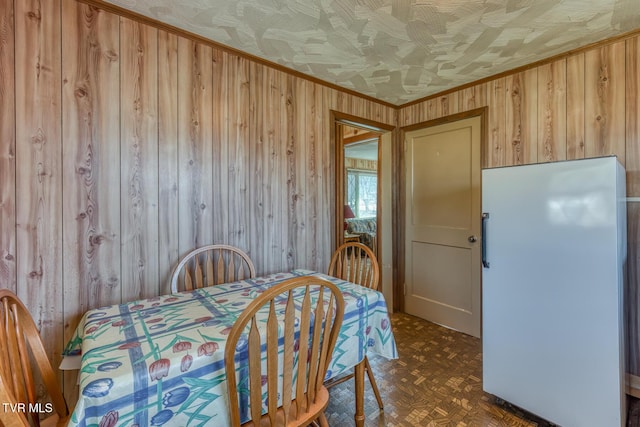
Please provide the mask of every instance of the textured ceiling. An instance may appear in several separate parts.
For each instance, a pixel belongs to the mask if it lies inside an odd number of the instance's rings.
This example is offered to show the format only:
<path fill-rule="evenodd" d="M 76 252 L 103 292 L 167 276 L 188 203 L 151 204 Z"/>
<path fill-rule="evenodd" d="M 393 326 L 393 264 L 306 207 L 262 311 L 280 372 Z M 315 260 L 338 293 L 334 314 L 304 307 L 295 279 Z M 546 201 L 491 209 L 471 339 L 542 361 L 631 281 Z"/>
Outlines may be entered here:
<path fill-rule="evenodd" d="M 396 105 L 402 104 L 636 29 L 640 27 L 640 0 L 105 0 L 110 3 L 314 77 Z"/>

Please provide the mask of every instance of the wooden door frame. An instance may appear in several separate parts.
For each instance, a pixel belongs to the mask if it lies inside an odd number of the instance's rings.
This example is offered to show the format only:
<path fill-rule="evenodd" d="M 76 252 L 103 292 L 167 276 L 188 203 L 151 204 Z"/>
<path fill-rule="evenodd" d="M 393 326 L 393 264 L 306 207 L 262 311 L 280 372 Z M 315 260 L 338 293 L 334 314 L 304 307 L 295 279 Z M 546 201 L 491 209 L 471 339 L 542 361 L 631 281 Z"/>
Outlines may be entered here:
<path fill-rule="evenodd" d="M 405 243 L 405 235 L 406 189 L 406 178 L 405 133 L 412 131 L 435 126 L 466 119 L 479 116 L 481 123 L 480 170 L 486 168 L 487 162 L 487 153 L 488 131 L 487 127 L 488 121 L 488 107 L 479 108 L 399 128 L 399 133 L 396 145 L 395 156 L 398 160 L 398 168 L 394 177 L 397 184 L 394 188 L 394 208 L 393 216 L 396 225 L 393 245 L 395 258 L 394 269 L 394 284 L 393 291 L 394 311 L 405 311 Z"/>
<path fill-rule="evenodd" d="M 345 199 L 344 188 L 344 149 L 343 142 L 338 136 L 338 125 L 346 125 L 366 129 L 380 133 L 378 148 L 378 161 L 383 162 L 389 162 L 390 167 L 391 193 L 391 198 L 388 202 L 387 209 L 391 208 L 391 214 L 389 220 L 388 230 L 391 234 L 391 253 L 386 255 L 392 259 L 385 261 L 393 266 L 390 277 L 391 287 L 387 294 L 390 299 L 395 295 L 397 285 L 395 280 L 396 276 L 395 265 L 396 255 L 395 246 L 397 242 L 394 232 L 394 225 L 396 210 L 396 198 L 392 191 L 396 186 L 396 151 L 393 146 L 397 143 L 397 126 L 384 123 L 330 110 L 330 143 L 334 153 L 334 160 L 331 165 L 332 169 L 329 173 L 334 177 L 335 185 L 331 199 L 333 204 L 334 216 L 332 239 L 332 246 L 334 250 L 343 242 L 344 234 L 344 203 Z M 382 147 L 381 141 L 387 133 L 390 137 L 390 141 L 391 159 L 384 159 L 380 158 Z M 383 240 L 380 215 L 376 215 L 378 227 L 377 232 L 378 256 L 381 261 L 384 253 L 381 253 Z M 382 206 L 387 202 L 381 199 L 381 190 L 380 179 L 378 179 L 378 212 L 382 212 Z M 390 311 L 396 311 L 396 302 L 394 301 L 387 306 Z M 378 177 L 380 177 L 381 169 L 381 163 L 378 163 Z M 384 266 L 381 264 L 381 273 L 384 277 Z"/>
<path fill-rule="evenodd" d="M 366 119 L 332 110 L 330 110 L 331 122 L 330 142 L 334 150 L 334 170 L 331 172 L 335 179 L 334 198 L 333 196 L 335 217 L 333 249 L 337 248 L 343 242 L 344 232 L 343 226 L 344 222 L 344 210 L 343 208 L 345 199 L 344 190 L 344 174 L 342 173 L 344 169 L 344 146 L 342 138 L 338 134 L 338 129 L 339 125 L 344 125 L 366 129 L 382 134 L 393 131 L 395 127 L 387 124 Z M 380 186 L 378 186 L 378 202 L 380 202 Z M 380 156 L 380 143 L 378 146 L 378 160 Z M 378 167 L 378 178 L 381 173 Z"/>

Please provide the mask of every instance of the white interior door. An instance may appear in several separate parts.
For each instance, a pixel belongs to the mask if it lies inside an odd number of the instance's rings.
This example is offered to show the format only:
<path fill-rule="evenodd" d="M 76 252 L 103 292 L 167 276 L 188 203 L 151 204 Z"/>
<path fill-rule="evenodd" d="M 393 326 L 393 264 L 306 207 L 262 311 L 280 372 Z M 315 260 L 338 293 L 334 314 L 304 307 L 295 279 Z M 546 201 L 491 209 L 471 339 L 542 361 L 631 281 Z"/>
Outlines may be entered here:
<path fill-rule="evenodd" d="M 481 245 L 480 238 L 481 216 L 480 166 L 481 128 L 481 118 L 477 116 L 406 133 L 406 174 L 405 309 L 408 313 L 474 336 L 479 337 L 481 329 Z"/>

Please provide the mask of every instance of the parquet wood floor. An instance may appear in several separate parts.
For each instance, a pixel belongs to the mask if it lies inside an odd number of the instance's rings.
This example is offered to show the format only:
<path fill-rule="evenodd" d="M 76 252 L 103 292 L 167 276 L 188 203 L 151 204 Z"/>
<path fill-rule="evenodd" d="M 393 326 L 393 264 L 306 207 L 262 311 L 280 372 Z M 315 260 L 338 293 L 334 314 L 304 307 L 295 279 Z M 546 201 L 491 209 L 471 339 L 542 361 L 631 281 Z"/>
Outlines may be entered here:
<path fill-rule="evenodd" d="M 545 422 L 514 408 L 507 408 L 496 403 L 492 396 L 482 391 L 482 364 L 481 341 L 471 336 L 448 329 L 403 313 L 394 313 L 391 318 L 400 359 L 391 361 L 375 355 L 369 357 L 385 406 L 384 411 L 380 412 L 369 383 L 365 379 L 365 404 L 366 426 L 413 426 L 428 427 L 453 426 L 457 427 L 546 426 Z M 330 402 L 326 412 L 330 426 L 352 426 L 355 404 L 353 380 L 330 388 Z"/>

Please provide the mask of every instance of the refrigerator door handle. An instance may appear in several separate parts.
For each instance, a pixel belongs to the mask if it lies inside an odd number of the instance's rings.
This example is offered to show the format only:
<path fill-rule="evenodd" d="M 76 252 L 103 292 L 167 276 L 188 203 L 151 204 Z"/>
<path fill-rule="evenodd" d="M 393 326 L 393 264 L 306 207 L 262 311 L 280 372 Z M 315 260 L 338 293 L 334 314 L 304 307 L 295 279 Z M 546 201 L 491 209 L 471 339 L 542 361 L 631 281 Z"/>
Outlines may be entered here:
<path fill-rule="evenodd" d="M 487 239 L 487 233 L 486 224 L 489 217 L 490 216 L 488 212 L 483 212 L 482 215 L 482 231 L 481 229 L 482 235 L 482 263 L 484 268 L 489 268 L 490 265 L 487 259 L 486 247 Z"/>

